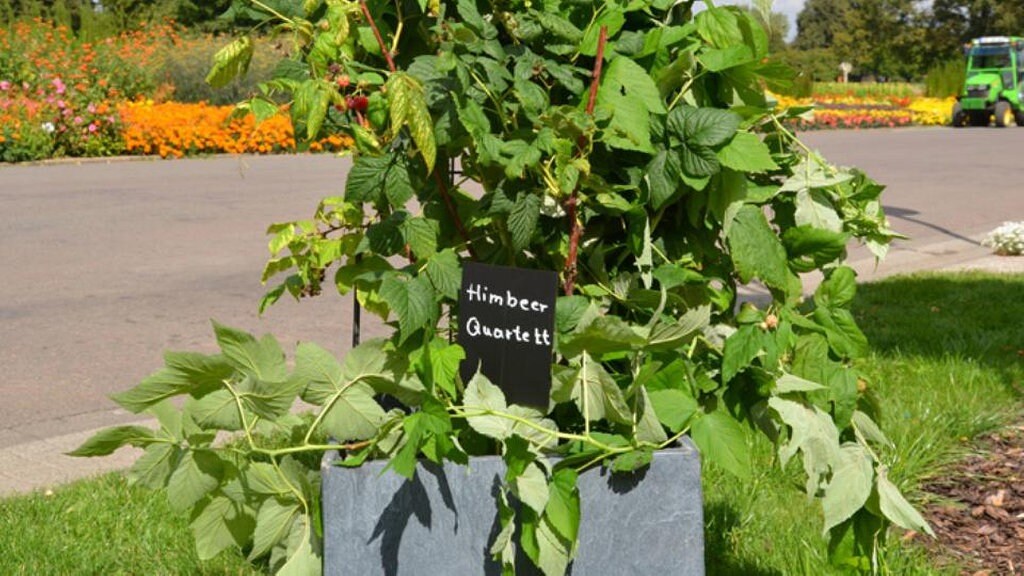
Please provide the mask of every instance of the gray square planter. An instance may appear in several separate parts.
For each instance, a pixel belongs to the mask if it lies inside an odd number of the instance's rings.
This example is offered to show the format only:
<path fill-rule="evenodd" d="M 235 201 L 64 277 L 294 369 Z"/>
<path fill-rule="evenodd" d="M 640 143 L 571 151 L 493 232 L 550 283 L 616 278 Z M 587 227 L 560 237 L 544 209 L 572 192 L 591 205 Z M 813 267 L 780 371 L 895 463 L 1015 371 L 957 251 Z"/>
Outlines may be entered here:
<path fill-rule="evenodd" d="M 498 529 L 495 495 L 504 473 L 504 462 L 498 457 L 472 458 L 469 467 L 420 463 L 411 482 L 385 468 L 385 461 L 370 462 L 353 470 L 332 465 L 337 454 L 327 454 L 322 469 L 325 576 L 358 575 L 480 576 L 500 574 L 500 568 L 486 553 Z M 597 467 L 580 475 L 581 521 L 578 552 L 569 572 L 578 576 L 601 575 L 703 576 L 704 572 L 703 510 L 699 454 L 687 438 L 681 447 L 656 453 L 651 466 L 632 475 L 614 475 Z M 531 563 L 525 557 L 516 562 L 520 574 L 536 574 Z"/>

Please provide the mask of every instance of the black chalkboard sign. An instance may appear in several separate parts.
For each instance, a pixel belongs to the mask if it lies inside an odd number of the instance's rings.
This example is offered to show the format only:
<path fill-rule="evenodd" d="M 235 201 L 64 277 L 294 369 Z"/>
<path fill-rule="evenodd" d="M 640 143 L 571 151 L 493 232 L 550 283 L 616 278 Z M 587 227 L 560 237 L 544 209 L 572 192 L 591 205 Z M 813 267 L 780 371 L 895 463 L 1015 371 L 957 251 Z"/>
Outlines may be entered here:
<path fill-rule="evenodd" d="M 547 409 L 551 385 L 551 366 L 554 337 L 555 304 L 558 279 L 556 272 L 493 266 L 471 262 L 465 263 L 460 298 L 458 342 L 467 352 L 459 370 L 464 382 L 468 382 L 480 367 L 483 374 L 502 389 L 509 403 L 528 405 Z"/>

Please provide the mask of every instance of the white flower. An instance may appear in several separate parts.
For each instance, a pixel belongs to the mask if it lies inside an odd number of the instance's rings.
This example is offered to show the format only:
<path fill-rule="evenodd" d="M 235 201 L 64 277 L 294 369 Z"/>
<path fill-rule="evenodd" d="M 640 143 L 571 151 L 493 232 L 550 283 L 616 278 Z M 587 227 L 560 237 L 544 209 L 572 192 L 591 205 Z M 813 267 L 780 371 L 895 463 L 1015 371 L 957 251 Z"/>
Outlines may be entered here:
<path fill-rule="evenodd" d="M 988 234 L 982 242 L 983 246 L 992 247 L 997 254 L 1006 255 L 1020 255 L 1024 254 L 1024 221 L 1020 222 L 1005 222 L 1000 226 Z"/>
<path fill-rule="evenodd" d="M 41 128 L 46 132 L 51 134 L 56 131 L 55 130 L 55 125 L 51 122 L 46 122 L 41 125 Z"/>

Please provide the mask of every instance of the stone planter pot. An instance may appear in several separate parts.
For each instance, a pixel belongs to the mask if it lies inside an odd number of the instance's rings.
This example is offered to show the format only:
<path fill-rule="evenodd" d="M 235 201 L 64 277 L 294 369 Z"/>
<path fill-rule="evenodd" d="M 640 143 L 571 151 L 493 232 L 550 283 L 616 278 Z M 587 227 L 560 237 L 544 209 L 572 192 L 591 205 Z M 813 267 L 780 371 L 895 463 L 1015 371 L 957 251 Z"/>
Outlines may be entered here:
<path fill-rule="evenodd" d="M 444 467 L 421 462 L 412 481 L 384 469 L 386 461 L 370 462 L 354 470 L 333 465 L 336 454 L 328 454 L 323 461 L 322 476 L 325 576 L 356 575 L 478 576 L 500 574 L 500 566 L 491 560 L 487 551 L 498 529 L 495 495 L 506 470 L 500 457 L 475 457 L 468 467 L 445 463 Z M 699 454 L 691 442 L 685 438 L 681 447 L 656 453 L 651 466 L 631 475 L 619 475 L 595 467 L 580 475 L 578 483 L 581 501 L 581 521 L 578 552 L 569 572 L 576 575 L 613 575 L 702 576 L 704 572 L 703 514 Z M 520 574 L 538 573 L 526 557 L 516 563 Z"/>

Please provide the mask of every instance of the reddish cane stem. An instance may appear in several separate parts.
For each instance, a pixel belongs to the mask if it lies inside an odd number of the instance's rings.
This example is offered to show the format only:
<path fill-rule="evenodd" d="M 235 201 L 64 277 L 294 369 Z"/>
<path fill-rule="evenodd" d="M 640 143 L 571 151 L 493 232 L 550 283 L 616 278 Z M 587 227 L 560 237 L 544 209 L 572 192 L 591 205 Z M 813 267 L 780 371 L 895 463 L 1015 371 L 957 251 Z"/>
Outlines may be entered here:
<path fill-rule="evenodd" d="M 577 265 L 579 242 L 583 232 L 582 224 L 578 216 L 578 187 L 573 190 L 565 205 L 571 225 L 569 241 L 569 252 L 565 267 L 565 276 L 564 291 L 567 296 L 573 295 L 578 269 Z M 605 46 L 607 39 L 607 26 L 602 26 L 600 30 L 596 56 L 586 110 L 588 115 L 593 115 L 602 71 Z M 581 150 L 585 147 L 586 141 L 582 136 L 578 143 Z"/>
<path fill-rule="evenodd" d="M 473 259 L 477 258 L 470 242 L 469 236 L 460 218 L 450 197 L 449 192 L 438 171 L 434 169 L 433 174 L 447 209 L 454 222 L 459 233 L 466 243 L 468 252 Z M 361 10 L 371 29 L 392 73 L 396 72 L 397 68 L 390 52 L 368 8 L 366 0 L 359 0 Z"/>
<path fill-rule="evenodd" d="M 450 196 L 447 186 L 444 181 L 439 172 L 435 169 L 433 173 L 434 178 L 449 213 L 452 217 L 457 230 L 465 242 L 467 250 L 473 259 L 477 261 L 477 256 L 473 248 L 468 234 Z"/>
<path fill-rule="evenodd" d="M 395 73 L 397 69 L 390 52 L 374 20 L 371 15 L 367 5 L 366 0 L 360 0 L 360 4 L 361 10 L 368 23 L 387 62 L 390 71 Z"/>

